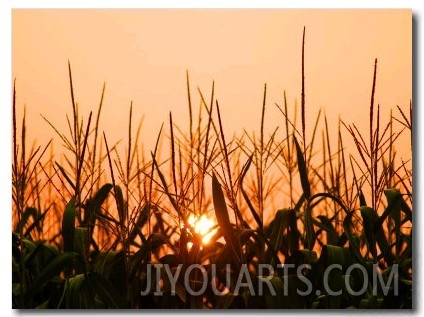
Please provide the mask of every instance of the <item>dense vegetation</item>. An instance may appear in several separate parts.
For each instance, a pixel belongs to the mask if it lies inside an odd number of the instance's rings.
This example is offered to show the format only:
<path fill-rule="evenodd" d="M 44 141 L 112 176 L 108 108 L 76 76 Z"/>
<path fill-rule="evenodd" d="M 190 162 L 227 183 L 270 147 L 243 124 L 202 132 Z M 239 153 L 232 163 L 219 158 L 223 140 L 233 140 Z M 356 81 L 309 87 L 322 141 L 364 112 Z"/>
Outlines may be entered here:
<path fill-rule="evenodd" d="M 412 132 L 412 104 L 408 115 L 399 107 L 387 123 L 380 122 L 380 107 L 373 104 L 377 67 L 376 63 L 369 112 L 369 131 L 365 132 L 356 125 L 340 121 L 335 151 L 325 116 L 319 112 L 309 140 L 305 138 L 305 94 L 302 86 L 299 128 L 295 113 L 290 117 L 286 100 L 278 106 L 282 115 L 282 129 L 265 136 L 266 90 L 265 85 L 259 136 L 246 132 L 240 137 L 227 138 L 213 86 L 209 102 L 198 89 L 201 102 L 197 119 L 194 114 L 188 76 L 189 129 L 185 131 L 177 126 L 169 115 L 169 129 L 161 127 L 154 150 L 145 155 L 139 137 L 141 124 L 134 137 L 132 133 L 132 104 L 129 113 L 128 135 L 124 158 L 118 144 L 111 145 L 100 127 L 103 93 L 95 118 L 91 112 L 86 122 L 80 114 L 75 99 L 70 66 L 69 71 L 73 112 L 68 120 L 68 132 L 62 131 L 46 119 L 64 145 L 65 154 L 60 162 L 54 160 L 50 144 L 27 151 L 25 116 L 18 132 L 16 91 L 14 86 L 13 111 L 13 230 L 12 234 L 13 266 L 12 298 L 14 308 L 295 308 L 412 308 L 412 163 L 397 158 L 395 146 L 401 135 Z M 195 220 L 204 217 L 214 220 L 208 242 L 201 241 L 205 233 L 197 230 Z M 356 153 L 348 153 L 344 146 L 346 135 L 356 143 Z M 322 120 L 324 125 L 320 142 L 317 127 Z M 203 269 L 191 269 L 193 264 L 201 264 Z M 178 275 L 176 282 L 169 278 Z"/>

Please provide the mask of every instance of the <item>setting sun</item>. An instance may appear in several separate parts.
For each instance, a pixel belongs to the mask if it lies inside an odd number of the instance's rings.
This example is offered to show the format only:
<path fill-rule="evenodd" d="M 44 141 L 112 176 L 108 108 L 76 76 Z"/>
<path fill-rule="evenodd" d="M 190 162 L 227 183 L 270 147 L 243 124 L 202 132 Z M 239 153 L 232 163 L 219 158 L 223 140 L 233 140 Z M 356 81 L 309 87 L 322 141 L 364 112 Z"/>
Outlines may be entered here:
<path fill-rule="evenodd" d="M 196 215 L 195 217 L 192 213 L 189 217 L 188 222 L 194 229 L 196 233 L 200 234 L 202 237 L 202 243 L 205 244 L 209 243 L 213 235 L 215 230 L 211 230 L 215 224 L 214 222 L 205 215 L 203 215 L 199 218 L 196 219 Z"/>

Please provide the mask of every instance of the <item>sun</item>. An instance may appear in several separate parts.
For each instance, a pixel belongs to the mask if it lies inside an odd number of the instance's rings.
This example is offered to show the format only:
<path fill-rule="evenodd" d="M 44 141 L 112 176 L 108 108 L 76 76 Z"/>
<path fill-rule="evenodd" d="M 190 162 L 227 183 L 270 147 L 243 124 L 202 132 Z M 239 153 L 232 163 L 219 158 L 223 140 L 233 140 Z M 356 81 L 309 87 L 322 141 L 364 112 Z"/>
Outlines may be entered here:
<path fill-rule="evenodd" d="M 194 228 L 195 232 L 202 236 L 202 244 L 208 244 L 210 241 L 213 235 L 215 230 L 212 230 L 212 228 L 215 224 L 213 220 L 209 219 L 206 215 L 202 215 L 200 218 L 196 218 L 196 216 L 192 214 L 191 214 L 188 219 L 188 223 Z"/>

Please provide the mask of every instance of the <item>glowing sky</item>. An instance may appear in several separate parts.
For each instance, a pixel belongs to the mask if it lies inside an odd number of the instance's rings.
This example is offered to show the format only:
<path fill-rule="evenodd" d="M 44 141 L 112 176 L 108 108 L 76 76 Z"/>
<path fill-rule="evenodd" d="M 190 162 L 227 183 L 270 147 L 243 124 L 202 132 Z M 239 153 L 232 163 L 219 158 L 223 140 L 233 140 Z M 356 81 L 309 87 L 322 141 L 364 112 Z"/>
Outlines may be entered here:
<path fill-rule="evenodd" d="M 222 110 L 224 123 L 229 131 L 240 133 L 244 129 L 251 130 L 259 128 L 264 83 L 268 86 L 266 123 L 270 130 L 283 121 L 282 115 L 276 110 L 275 103 L 282 104 L 284 89 L 291 109 L 296 101 L 300 102 L 301 82 L 301 48 L 303 27 L 306 26 L 305 63 L 307 120 L 312 126 L 319 108 L 323 107 L 334 126 L 339 113 L 344 121 L 368 124 L 367 118 L 371 90 L 374 59 L 378 58 L 376 100 L 382 107 L 381 113 L 386 119 L 390 109 L 398 105 L 406 110 L 412 97 L 412 10 L 158 10 L 12 10 L 12 77 L 16 78 L 19 112 L 26 104 L 28 123 L 28 139 L 37 139 L 39 144 L 44 144 L 54 135 L 40 114 L 45 116 L 59 127 L 67 128 L 65 113 L 71 114 L 71 108 L 67 64 L 70 59 L 73 71 L 75 94 L 83 115 L 86 119 L 90 110 L 96 111 L 100 99 L 102 84 L 107 82 L 102 125 L 112 143 L 125 138 L 130 101 L 134 103 L 134 121 L 145 115 L 142 137 L 150 147 L 162 123 L 166 121 L 171 110 L 177 123 L 184 126 L 188 114 L 185 72 L 189 72 L 194 105 L 198 105 L 198 86 L 209 101 L 212 81 L 215 80 L 216 96 Z"/>

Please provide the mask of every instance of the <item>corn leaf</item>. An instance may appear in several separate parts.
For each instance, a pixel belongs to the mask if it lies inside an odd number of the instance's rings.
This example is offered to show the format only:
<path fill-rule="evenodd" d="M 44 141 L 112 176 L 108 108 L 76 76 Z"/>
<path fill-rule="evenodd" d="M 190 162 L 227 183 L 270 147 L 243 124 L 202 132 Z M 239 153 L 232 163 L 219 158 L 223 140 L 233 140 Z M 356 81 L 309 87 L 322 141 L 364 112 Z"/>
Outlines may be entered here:
<path fill-rule="evenodd" d="M 64 252 L 70 252 L 74 251 L 75 223 L 76 213 L 75 198 L 73 197 L 68 204 L 65 209 L 62 220 L 62 233 L 64 249 Z"/>
<path fill-rule="evenodd" d="M 227 208 L 223 191 L 219 182 L 214 173 L 212 179 L 212 184 L 213 200 L 216 218 L 221 231 L 223 235 L 225 240 L 230 247 L 233 251 L 238 263 L 241 263 L 241 252 L 238 239 L 230 222 Z"/>
<path fill-rule="evenodd" d="M 296 149 L 298 166 L 300 177 L 302 189 L 306 199 L 309 199 L 311 196 L 310 184 L 309 182 L 306 164 L 302 151 L 295 136 L 293 136 Z"/>
<path fill-rule="evenodd" d="M 59 275 L 69 264 L 71 264 L 75 254 L 70 252 L 66 252 L 61 254 L 56 257 L 47 265 L 43 269 L 40 274 L 35 280 L 28 290 L 25 295 L 25 301 L 27 301 L 35 296 L 39 292 L 43 290 L 43 286 L 48 282 L 54 277 Z"/>

